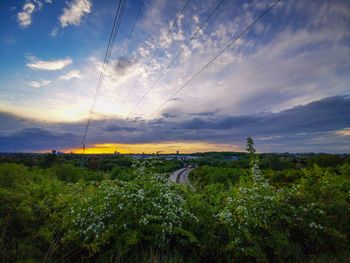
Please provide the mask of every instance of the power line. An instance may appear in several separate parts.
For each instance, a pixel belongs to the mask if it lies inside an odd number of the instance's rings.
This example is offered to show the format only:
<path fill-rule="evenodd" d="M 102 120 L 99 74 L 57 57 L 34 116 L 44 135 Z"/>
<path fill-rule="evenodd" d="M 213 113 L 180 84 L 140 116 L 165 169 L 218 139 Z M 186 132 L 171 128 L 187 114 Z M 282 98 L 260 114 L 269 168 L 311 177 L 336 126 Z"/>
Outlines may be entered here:
<path fill-rule="evenodd" d="M 177 94 L 182 90 L 192 81 L 199 75 L 212 63 L 223 53 L 228 49 L 240 38 L 247 32 L 260 20 L 272 9 L 282 0 L 278 0 L 275 2 L 269 7 L 257 18 L 240 33 L 232 40 L 218 53 L 212 58 L 195 74 L 183 85 L 176 90 L 172 95 L 161 104 L 138 125 L 134 128 L 137 128 L 141 126 L 147 119 L 157 112 L 168 102 Z"/>
<path fill-rule="evenodd" d="M 168 70 L 182 53 L 197 36 L 198 34 L 207 23 L 213 15 L 219 8 L 223 3 L 226 0 L 221 0 L 216 6 L 213 10 L 198 28 L 196 31 L 186 43 L 174 57 L 166 67 L 164 72 L 160 74 L 160 75 L 157 79 L 146 92 L 140 99 L 128 114 L 128 118 L 143 100 L 151 91 L 158 83 L 165 73 L 167 73 L 166 70 Z"/>
<path fill-rule="evenodd" d="M 152 61 L 158 52 L 160 48 L 162 48 L 163 45 L 168 36 L 172 31 L 173 28 L 177 23 L 179 19 L 183 12 L 186 8 L 190 2 L 192 0 L 187 0 L 187 1 L 181 10 L 178 14 L 176 18 L 172 24 L 169 28 L 166 35 L 165 35 L 161 41 L 160 45 L 158 45 L 149 61 L 149 63 L 150 65 Z M 144 73 L 143 71 L 139 76 L 136 81 L 132 87 L 129 91 L 122 104 L 122 106 L 124 105 L 134 89 L 136 88 Z"/>
<path fill-rule="evenodd" d="M 131 27 L 127 38 L 126 43 L 124 46 L 122 53 L 123 54 L 119 56 L 119 60 L 121 60 L 121 58 L 125 57 L 125 56 L 128 51 L 129 47 L 129 42 L 132 36 L 136 25 L 140 16 L 142 10 L 144 6 L 144 2 L 141 2 L 141 4 L 137 12 L 137 14 Z M 110 122 L 110 119 L 107 123 L 107 126 Z"/>
<path fill-rule="evenodd" d="M 105 66 L 107 65 L 110 59 L 115 41 L 118 34 L 122 18 L 123 17 L 127 0 L 120 0 L 118 4 L 117 9 L 114 20 L 112 29 L 108 43 L 102 66 L 99 77 L 96 89 L 94 95 L 92 105 L 90 110 L 89 113 L 88 121 L 87 121 L 82 140 L 81 144 L 81 148 L 85 148 L 85 142 L 88 130 L 90 126 L 93 113 L 98 96 L 103 82 Z"/>
<path fill-rule="evenodd" d="M 125 48 L 123 53 L 122 56 L 125 56 L 125 54 L 128 50 L 128 44 L 130 40 L 134 30 L 139 18 L 144 5 L 144 3 L 142 2 L 139 8 L 133 24 L 128 35 L 126 42 Z"/>

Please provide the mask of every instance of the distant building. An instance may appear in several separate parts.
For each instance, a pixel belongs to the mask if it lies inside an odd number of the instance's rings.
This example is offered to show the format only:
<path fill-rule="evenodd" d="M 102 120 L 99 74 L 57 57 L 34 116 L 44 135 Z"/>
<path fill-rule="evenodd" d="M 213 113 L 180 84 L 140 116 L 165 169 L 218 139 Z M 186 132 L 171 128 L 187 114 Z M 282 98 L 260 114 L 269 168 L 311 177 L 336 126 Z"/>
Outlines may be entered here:
<path fill-rule="evenodd" d="M 135 159 L 151 159 L 155 158 L 167 160 L 194 160 L 200 157 L 196 156 L 187 155 L 173 154 L 167 154 L 155 155 L 154 153 L 152 154 L 131 154 L 130 156 Z"/>
<path fill-rule="evenodd" d="M 52 150 L 51 154 L 52 152 L 52 155 L 58 155 L 65 154 L 63 152 L 56 150 Z"/>

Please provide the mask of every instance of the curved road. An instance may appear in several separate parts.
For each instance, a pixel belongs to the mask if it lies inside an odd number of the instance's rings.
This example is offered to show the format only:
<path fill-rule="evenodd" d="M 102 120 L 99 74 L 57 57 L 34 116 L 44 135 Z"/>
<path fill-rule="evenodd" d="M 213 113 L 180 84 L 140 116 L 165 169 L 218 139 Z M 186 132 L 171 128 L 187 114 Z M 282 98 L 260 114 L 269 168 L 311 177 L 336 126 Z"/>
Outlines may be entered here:
<path fill-rule="evenodd" d="M 188 177 L 189 173 L 195 168 L 190 167 L 186 167 L 177 170 L 170 176 L 169 180 L 173 182 L 187 185 L 191 185 L 190 184 Z"/>

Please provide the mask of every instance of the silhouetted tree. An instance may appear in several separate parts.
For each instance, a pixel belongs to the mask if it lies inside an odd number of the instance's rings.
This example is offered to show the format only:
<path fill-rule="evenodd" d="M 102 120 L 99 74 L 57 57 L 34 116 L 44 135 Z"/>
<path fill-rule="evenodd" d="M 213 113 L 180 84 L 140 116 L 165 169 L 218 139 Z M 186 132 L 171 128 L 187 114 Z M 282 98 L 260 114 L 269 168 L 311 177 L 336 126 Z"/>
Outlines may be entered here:
<path fill-rule="evenodd" d="M 247 142 L 246 149 L 249 154 L 254 154 L 256 151 L 254 147 L 254 142 L 251 136 L 250 135 L 247 139 Z"/>

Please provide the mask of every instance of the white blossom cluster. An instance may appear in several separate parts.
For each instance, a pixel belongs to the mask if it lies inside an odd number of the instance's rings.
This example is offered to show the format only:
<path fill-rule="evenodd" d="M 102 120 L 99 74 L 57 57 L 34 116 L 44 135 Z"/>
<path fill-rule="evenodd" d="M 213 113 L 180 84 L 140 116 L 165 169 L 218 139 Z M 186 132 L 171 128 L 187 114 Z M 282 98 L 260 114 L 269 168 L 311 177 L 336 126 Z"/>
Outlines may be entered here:
<path fill-rule="evenodd" d="M 235 248 L 243 252 L 246 247 L 245 243 L 249 238 L 252 233 L 262 231 L 268 231 L 272 226 L 276 226 L 276 222 L 284 222 L 288 220 L 284 213 L 279 213 L 278 208 L 279 210 L 278 204 L 279 198 L 283 193 L 274 189 L 263 176 L 259 166 L 258 160 L 255 157 L 251 162 L 251 175 L 253 180 L 253 184 L 238 187 L 233 191 L 231 196 L 226 199 L 225 205 L 221 211 L 216 216 L 221 221 L 219 222 L 229 228 L 232 235 L 233 235 L 232 244 Z"/>
<path fill-rule="evenodd" d="M 268 183 L 265 178 L 264 178 L 260 169 L 258 160 L 257 159 L 253 159 L 251 162 L 251 172 L 253 179 L 254 182 L 257 183 L 261 183 L 268 184 Z"/>
<path fill-rule="evenodd" d="M 105 180 L 93 188 L 93 193 L 86 198 L 81 196 L 81 202 L 77 202 L 76 207 L 71 209 L 71 214 L 72 222 L 77 233 L 85 243 L 103 244 L 106 240 L 112 239 L 117 240 L 125 235 L 129 231 L 137 232 L 138 238 L 142 239 L 144 233 L 148 232 L 152 229 L 157 229 L 152 234 L 151 238 L 155 244 L 160 247 L 166 244 L 173 233 L 175 228 L 181 228 L 185 217 L 195 217 L 184 208 L 184 201 L 174 185 L 169 182 L 164 175 L 156 174 L 145 174 L 144 166 L 140 165 L 134 179 L 128 182 L 115 180 Z"/>

